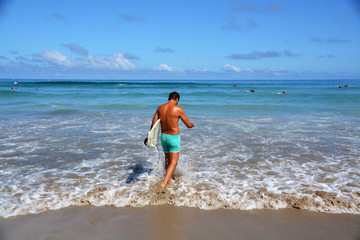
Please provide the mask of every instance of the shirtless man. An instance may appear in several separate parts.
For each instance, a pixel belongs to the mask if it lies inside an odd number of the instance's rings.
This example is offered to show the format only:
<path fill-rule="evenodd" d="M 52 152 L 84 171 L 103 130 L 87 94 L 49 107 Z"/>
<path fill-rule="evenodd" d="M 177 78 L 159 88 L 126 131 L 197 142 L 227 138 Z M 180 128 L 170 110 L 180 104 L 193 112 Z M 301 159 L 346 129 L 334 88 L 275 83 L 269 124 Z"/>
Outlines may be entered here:
<path fill-rule="evenodd" d="M 153 119 L 151 127 L 153 126 L 158 119 L 160 119 L 161 129 L 161 141 L 163 149 L 165 156 L 165 163 L 166 173 L 165 178 L 161 185 L 164 190 L 170 178 L 173 178 L 173 174 L 178 163 L 180 147 L 181 143 L 180 136 L 180 131 L 178 125 L 179 118 L 189 128 L 193 128 L 194 124 L 189 121 L 183 109 L 177 105 L 180 99 L 180 95 L 176 92 L 173 92 L 169 94 L 168 102 L 158 107 Z"/>

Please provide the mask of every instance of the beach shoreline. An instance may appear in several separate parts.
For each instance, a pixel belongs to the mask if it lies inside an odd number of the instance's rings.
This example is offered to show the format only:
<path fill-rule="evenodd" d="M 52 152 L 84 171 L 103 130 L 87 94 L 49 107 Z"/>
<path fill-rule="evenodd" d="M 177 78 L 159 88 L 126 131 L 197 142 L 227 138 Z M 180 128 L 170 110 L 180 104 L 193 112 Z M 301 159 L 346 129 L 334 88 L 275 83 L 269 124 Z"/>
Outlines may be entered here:
<path fill-rule="evenodd" d="M 187 81 L 127 81 L 121 82 L 87 81 L 50 81 L 28 80 L 19 84 L 16 91 L 11 90 L 12 82 L 0 81 L 1 98 L 4 103 L 0 107 L 0 125 L 4 132 L 0 138 L 1 177 L 0 194 L 0 239 L 211 239 L 360 239 L 360 148 L 359 108 L 360 94 L 360 81 L 350 81 L 347 89 L 338 90 L 341 80 L 307 81 Z M 180 123 L 182 144 L 179 162 L 175 172 L 175 178 L 165 190 L 159 187 L 165 175 L 162 148 L 150 149 L 143 144 L 157 106 L 165 102 L 173 89 L 182 95 L 180 105 L 197 127 L 190 130 Z M 276 94 L 285 89 L 288 95 Z M 247 89 L 255 89 L 255 93 L 248 93 Z"/>
<path fill-rule="evenodd" d="M 7 218 L 0 218 L 0 238 L 5 240 L 24 239 L 123 239 L 222 239 L 314 239 L 320 240 L 324 239 L 329 240 L 334 239 L 360 239 L 360 215 L 354 214 L 335 214 L 311 212 L 297 209 L 265 210 L 237 210 L 231 209 L 203 210 L 196 208 L 178 207 L 167 205 L 134 208 L 130 207 L 120 208 L 107 206 L 103 207 L 88 206 L 84 207 L 71 207 L 58 210 Z"/>
<path fill-rule="evenodd" d="M 49 81 L 25 80 L 18 84 L 16 92 L 9 89 L 13 82 L 0 81 L 1 98 L 4 103 L 0 108 L 0 128 L 4 130 L 0 140 L 1 175 L 0 196 L 0 217 L 6 217 L 89 204 L 93 206 L 140 207 L 151 205 L 171 204 L 177 206 L 196 207 L 202 209 L 225 208 L 246 210 L 251 209 L 279 209 L 291 207 L 312 211 L 336 213 L 360 213 L 360 177 L 359 152 L 360 136 L 359 120 L 360 82 L 356 81 L 349 82 L 349 88 L 338 90 L 339 80 L 309 81 L 211 81 L 126 81 L 114 82 L 87 80 Z M 176 182 L 163 193 L 157 185 L 164 177 L 164 156 L 159 143 L 159 149 L 146 147 L 143 142 L 147 135 L 156 107 L 167 101 L 170 89 L 178 91 L 182 97 L 179 104 L 197 127 L 188 130 L 181 122 L 179 125 L 182 143 L 179 163 L 175 172 Z M 277 95 L 281 89 L 286 89 L 289 95 Z M 246 89 L 255 89 L 257 93 L 249 94 Z"/>

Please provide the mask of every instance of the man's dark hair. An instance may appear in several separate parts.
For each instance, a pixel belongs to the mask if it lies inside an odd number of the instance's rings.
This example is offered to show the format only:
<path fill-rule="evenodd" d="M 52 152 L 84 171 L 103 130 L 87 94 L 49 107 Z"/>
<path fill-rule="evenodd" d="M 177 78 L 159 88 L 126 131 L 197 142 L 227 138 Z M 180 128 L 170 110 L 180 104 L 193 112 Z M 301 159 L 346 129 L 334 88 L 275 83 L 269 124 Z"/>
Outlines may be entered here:
<path fill-rule="evenodd" d="M 169 94 L 169 96 L 168 100 L 171 101 L 169 100 L 174 100 L 179 99 L 180 101 L 180 97 L 179 93 L 175 92 L 173 92 Z"/>

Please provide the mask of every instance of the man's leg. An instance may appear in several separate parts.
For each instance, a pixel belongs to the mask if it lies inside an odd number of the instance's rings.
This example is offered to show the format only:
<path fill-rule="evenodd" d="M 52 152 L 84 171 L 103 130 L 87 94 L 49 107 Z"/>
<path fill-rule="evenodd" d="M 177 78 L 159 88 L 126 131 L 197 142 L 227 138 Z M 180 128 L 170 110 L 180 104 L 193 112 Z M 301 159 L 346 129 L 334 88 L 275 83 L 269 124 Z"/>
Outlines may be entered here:
<path fill-rule="evenodd" d="M 170 153 L 164 153 L 165 155 L 165 169 L 166 171 L 170 163 Z"/>
<path fill-rule="evenodd" d="M 165 155 L 165 170 L 167 170 L 170 164 L 170 153 L 164 153 Z M 171 178 L 174 180 L 175 180 L 174 176 L 172 174 Z"/>
<path fill-rule="evenodd" d="M 161 185 L 162 188 L 165 188 L 171 177 L 172 179 L 173 175 L 173 174 L 177 165 L 179 157 L 179 152 L 170 152 L 172 153 L 168 153 L 169 159 L 169 161 L 167 161 L 167 154 L 165 154 L 165 158 L 166 175 L 164 180 Z"/>

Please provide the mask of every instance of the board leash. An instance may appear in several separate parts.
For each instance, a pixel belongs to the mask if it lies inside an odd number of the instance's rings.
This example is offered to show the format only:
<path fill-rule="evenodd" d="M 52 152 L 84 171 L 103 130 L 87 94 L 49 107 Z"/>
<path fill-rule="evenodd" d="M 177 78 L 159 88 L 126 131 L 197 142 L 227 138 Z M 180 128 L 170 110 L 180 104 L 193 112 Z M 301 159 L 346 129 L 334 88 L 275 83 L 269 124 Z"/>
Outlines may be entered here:
<path fill-rule="evenodd" d="M 158 149 L 159 157 L 159 161 L 161 161 L 161 157 L 160 148 L 159 150 L 158 145 L 156 145 L 157 151 Z"/>

